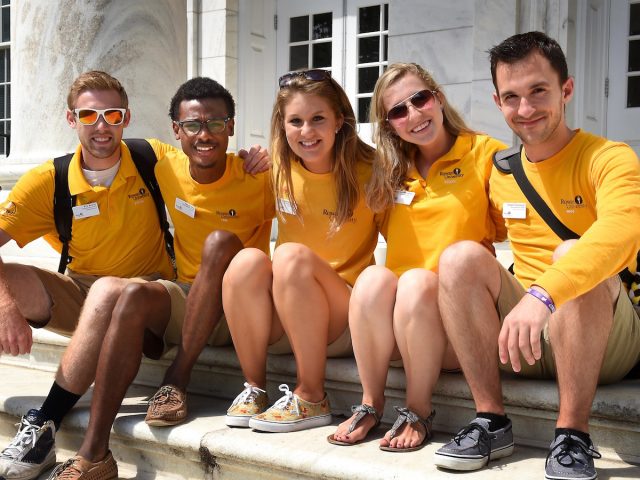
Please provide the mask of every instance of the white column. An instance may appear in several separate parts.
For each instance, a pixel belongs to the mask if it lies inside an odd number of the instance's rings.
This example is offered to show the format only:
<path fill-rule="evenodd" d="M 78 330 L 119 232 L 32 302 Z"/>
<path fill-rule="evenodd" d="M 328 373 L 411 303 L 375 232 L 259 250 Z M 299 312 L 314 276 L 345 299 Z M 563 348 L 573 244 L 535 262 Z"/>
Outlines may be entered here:
<path fill-rule="evenodd" d="M 187 77 L 187 41 L 186 0 L 105 0 L 88 2 L 81 0 L 22 0 L 12 3 L 14 25 L 12 43 L 12 102 L 11 153 L 0 165 L 0 180 L 5 184 L 26 169 L 55 155 L 73 150 L 78 138 L 65 121 L 66 97 L 71 83 L 82 72 L 93 69 L 104 70 L 119 79 L 129 94 L 132 121 L 124 137 L 157 137 L 167 141 L 172 139 L 168 109 L 170 99 L 177 88 Z"/>

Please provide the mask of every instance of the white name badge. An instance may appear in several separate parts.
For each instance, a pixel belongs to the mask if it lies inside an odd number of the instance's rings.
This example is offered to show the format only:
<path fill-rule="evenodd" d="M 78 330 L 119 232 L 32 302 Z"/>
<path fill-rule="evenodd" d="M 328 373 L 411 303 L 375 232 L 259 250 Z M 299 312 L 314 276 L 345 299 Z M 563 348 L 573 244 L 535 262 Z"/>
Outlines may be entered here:
<path fill-rule="evenodd" d="M 94 202 L 86 204 L 72 207 L 73 214 L 75 219 L 82 219 L 100 215 L 98 204 Z"/>
<path fill-rule="evenodd" d="M 526 203 L 508 202 L 503 204 L 503 209 L 502 214 L 503 218 L 518 219 L 526 219 Z"/>
<path fill-rule="evenodd" d="M 408 191 L 404 190 L 399 190 L 394 192 L 394 202 L 400 204 L 406 205 L 410 205 L 415 195 L 415 192 Z"/>
<path fill-rule="evenodd" d="M 175 208 L 182 213 L 192 218 L 196 217 L 195 216 L 196 210 L 195 206 L 192 205 L 185 201 L 181 199 L 176 197 L 175 204 Z"/>
<path fill-rule="evenodd" d="M 276 203 L 276 207 L 280 212 L 288 214 L 295 215 L 295 211 L 293 206 L 289 200 L 287 199 L 277 199 Z"/>

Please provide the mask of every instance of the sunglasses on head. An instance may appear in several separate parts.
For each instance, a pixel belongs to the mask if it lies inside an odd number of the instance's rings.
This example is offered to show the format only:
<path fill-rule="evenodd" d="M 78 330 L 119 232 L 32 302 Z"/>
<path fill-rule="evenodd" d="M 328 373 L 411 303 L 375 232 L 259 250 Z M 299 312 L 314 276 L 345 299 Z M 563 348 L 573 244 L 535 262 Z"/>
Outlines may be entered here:
<path fill-rule="evenodd" d="M 196 120 L 175 121 L 175 122 L 187 135 L 194 136 L 200 133 L 204 125 L 210 133 L 215 134 L 220 133 L 224 131 L 228 123 L 231 119 L 231 116 L 226 118 L 210 119 L 204 122 Z"/>
<path fill-rule="evenodd" d="M 295 78 L 299 77 L 303 77 L 308 80 L 315 81 L 322 81 L 331 78 L 331 72 L 327 70 L 319 69 L 312 69 L 310 70 L 292 71 L 281 76 L 278 81 L 279 88 L 283 88 L 288 86 Z"/>
<path fill-rule="evenodd" d="M 388 111 L 386 119 L 388 121 L 400 120 L 408 116 L 408 107 L 409 103 L 415 107 L 416 109 L 431 108 L 435 101 L 436 91 L 433 91 L 425 89 L 412 94 L 411 96 L 394 106 Z"/>
<path fill-rule="evenodd" d="M 79 122 L 84 125 L 94 125 L 99 119 L 101 115 L 106 123 L 113 126 L 122 124 L 124 120 L 127 109 L 121 108 L 95 109 L 91 108 L 75 108 L 73 111 Z"/>

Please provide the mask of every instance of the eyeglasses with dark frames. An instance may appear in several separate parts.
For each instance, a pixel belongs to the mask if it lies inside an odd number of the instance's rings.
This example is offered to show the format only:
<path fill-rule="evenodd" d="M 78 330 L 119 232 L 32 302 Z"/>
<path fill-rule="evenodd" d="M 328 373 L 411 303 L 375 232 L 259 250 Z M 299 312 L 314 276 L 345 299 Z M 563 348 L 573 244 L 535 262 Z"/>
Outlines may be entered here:
<path fill-rule="evenodd" d="M 416 92 L 402 101 L 393 106 L 388 112 L 386 118 L 387 122 L 404 119 L 408 116 L 408 105 L 410 104 L 417 109 L 431 108 L 435 102 L 437 91 L 436 91 L 426 89 Z"/>
<path fill-rule="evenodd" d="M 223 132 L 231 118 L 230 116 L 226 118 L 210 119 L 204 122 L 197 120 L 174 121 L 187 135 L 194 136 L 199 134 L 202 130 L 203 126 L 205 126 L 211 134 L 215 134 Z"/>

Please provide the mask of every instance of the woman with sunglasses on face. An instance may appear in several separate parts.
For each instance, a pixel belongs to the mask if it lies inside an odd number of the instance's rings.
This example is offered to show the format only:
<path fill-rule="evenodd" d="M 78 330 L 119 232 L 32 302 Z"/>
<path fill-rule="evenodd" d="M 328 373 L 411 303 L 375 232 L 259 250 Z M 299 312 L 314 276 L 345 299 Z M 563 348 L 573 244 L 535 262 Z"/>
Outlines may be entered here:
<path fill-rule="evenodd" d="M 331 413 L 324 387 L 326 357 L 350 356 L 352 352 L 347 318 L 351 287 L 362 270 L 373 263 L 373 252 L 377 243 L 378 230 L 373 214 L 364 200 L 364 187 L 370 176 L 374 150 L 358 138 L 354 113 L 345 93 L 325 70 L 311 70 L 290 73 L 280 78 L 280 87 L 273 110 L 271 131 L 272 173 L 278 215 L 278 237 L 272 261 L 260 250 L 244 249 L 234 259 L 227 270 L 223 285 L 224 308 L 236 351 L 246 380 L 245 387 L 227 411 L 226 425 L 248 427 L 259 430 L 277 432 L 295 431 L 330 424 Z M 297 370 L 297 385 L 291 392 L 286 384 L 279 386 L 284 395 L 267 410 L 266 379 L 266 361 L 268 353 L 294 353 Z"/>
<path fill-rule="evenodd" d="M 367 187 L 367 201 L 374 211 L 390 210 L 383 229 L 387 242 L 386 266 L 370 266 L 359 276 L 352 293 L 349 316 L 354 351 L 363 388 L 362 405 L 353 408 L 354 415 L 340 425 L 328 441 L 341 445 L 360 443 L 379 422 L 385 401 L 384 392 L 389 365 L 404 366 L 406 377 L 406 407 L 396 407 L 398 415 L 396 422 L 380 442 L 380 449 L 392 451 L 412 451 L 423 447 L 432 435 L 432 423 L 435 413 L 431 401 L 432 393 L 441 371 L 456 371 L 460 366 L 446 336 L 439 311 L 437 293 L 439 256 L 448 245 L 461 240 L 476 240 L 493 251 L 492 243 L 497 237 L 504 238 L 504 228 L 498 234 L 494 225 L 501 224 L 499 212 L 490 211 L 487 193 L 493 153 L 506 147 L 496 140 L 476 133 L 469 128 L 428 72 L 416 64 L 399 63 L 390 66 L 378 80 L 372 97 L 371 114 L 377 150 L 371 181 Z"/>

